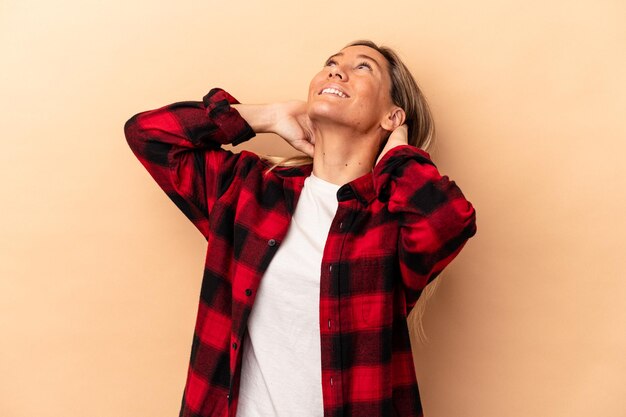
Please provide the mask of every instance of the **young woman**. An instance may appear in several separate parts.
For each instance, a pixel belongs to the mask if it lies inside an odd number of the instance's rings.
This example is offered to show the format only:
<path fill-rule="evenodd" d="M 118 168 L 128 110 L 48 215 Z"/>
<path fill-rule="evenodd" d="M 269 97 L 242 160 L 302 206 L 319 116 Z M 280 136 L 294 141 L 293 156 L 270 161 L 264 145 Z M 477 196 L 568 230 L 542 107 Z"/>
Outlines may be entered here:
<path fill-rule="evenodd" d="M 407 68 L 393 51 L 366 41 L 355 41 L 331 56 L 311 82 L 307 102 L 293 101 L 261 105 L 241 104 L 223 89 L 214 88 L 200 101 L 179 102 L 134 115 L 124 126 L 129 146 L 153 178 L 207 239 L 207 252 L 189 368 L 179 417 L 255 417 L 422 416 L 422 412 L 406 319 L 426 285 L 450 263 L 476 231 L 476 212 L 454 181 L 440 175 L 425 148 L 432 139 L 433 127 L 426 102 Z M 221 144 L 240 144 L 261 132 L 275 132 L 306 156 L 276 163 L 246 150 L 236 153 L 221 148 Z"/>

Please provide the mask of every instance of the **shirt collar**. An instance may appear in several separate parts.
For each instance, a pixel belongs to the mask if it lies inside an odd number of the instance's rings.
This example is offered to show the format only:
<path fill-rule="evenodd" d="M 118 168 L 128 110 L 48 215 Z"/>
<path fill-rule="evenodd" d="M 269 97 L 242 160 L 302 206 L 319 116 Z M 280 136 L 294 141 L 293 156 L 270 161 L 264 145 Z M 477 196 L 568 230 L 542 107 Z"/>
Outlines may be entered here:
<path fill-rule="evenodd" d="M 376 198 L 376 193 L 373 178 L 373 172 L 369 172 L 341 186 L 337 192 L 337 197 L 339 202 L 349 200 L 355 197 L 362 205 L 367 206 Z"/>
<path fill-rule="evenodd" d="M 341 186 L 337 191 L 337 198 L 339 202 L 346 201 L 354 198 L 365 206 L 369 205 L 376 197 L 376 190 L 373 179 L 373 172 L 369 172 Z M 285 191 L 292 190 L 296 193 L 287 200 L 293 202 L 292 210 L 295 206 L 295 203 L 303 188 L 305 179 L 312 173 L 312 164 L 292 168 L 296 170 L 295 175 L 289 175 L 284 177 L 285 184 L 290 186 L 285 187 Z"/>
<path fill-rule="evenodd" d="M 341 186 L 336 193 L 339 202 L 346 201 L 354 198 L 365 206 L 369 205 L 372 201 L 378 197 L 385 199 L 389 197 L 392 174 L 397 165 L 404 163 L 406 159 L 416 158 L 423 163 L 433 164 L 428 153 L 411 145 L 400 145 L 389 150 L 380 160 L 371 171 Z M 293 167 L 284 173 L 284 180 L 289 183 L 290 187 L 285 187 L 285 192 L 296 192 L 288 200 L 294 205 L 289 208 L 293 209 L 303 187 L 305 179 L 311 174 L 313 165 L 308 164 L 301 166 Z"/>

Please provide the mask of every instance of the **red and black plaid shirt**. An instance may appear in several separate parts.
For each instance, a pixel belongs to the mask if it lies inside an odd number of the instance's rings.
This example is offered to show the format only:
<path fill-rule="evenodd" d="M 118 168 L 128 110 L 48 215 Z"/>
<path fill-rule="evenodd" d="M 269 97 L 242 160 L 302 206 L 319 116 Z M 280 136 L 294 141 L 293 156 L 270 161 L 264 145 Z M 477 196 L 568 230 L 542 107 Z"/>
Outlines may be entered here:
<path fill-rule="evenodd" d="M 428 153 L 411 145 L 401 145 L 390 150 L 370 172 L 340 187 L 337 193 L 338 207 L 330 228 L 321 263 L 319 316 L 320 321 L 322 388 L 325 417 L 418 417 L 422 412 L 406 318 L 424 288 L 452 261 L 476 230 L 476 211 L 455 183 L 439 173 Z M 125 123 L 125 134 L 132 151 L 162 189 L 207 239 L 208 245 L 189 366 L 179 417 L 219 417 L 236 415 L 241 370 L 242 346 L 249 316 L 264 272 L 283 242 L 306 177 L 310 175 L 313 166 L 279 167 L 265 174 L 268 163 L 250 151 L 235 153 L 221 148 L 222 144 L 239 144 L 255 136 L 251 127 L 230 104 L 239 102 L 222 89 L 213 89 L 200 101 L 180 102 L 137 114 Z"/>

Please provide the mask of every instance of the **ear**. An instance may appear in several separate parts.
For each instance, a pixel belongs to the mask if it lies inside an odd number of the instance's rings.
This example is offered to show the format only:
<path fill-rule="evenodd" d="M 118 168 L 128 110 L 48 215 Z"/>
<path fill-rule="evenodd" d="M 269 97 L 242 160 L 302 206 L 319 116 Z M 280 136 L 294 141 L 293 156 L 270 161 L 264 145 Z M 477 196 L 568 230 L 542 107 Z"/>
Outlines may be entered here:
<path fill-rule="evenodd" d="M 406 115 L 403 109 L 397 106 L 393 106 L 389 112 L 385 114 L 384 118 L 381 122 L 381 127 L 386 130 L 390 132 L 394 131 L 398 127 L 403 124 L 406 118 Z"/>

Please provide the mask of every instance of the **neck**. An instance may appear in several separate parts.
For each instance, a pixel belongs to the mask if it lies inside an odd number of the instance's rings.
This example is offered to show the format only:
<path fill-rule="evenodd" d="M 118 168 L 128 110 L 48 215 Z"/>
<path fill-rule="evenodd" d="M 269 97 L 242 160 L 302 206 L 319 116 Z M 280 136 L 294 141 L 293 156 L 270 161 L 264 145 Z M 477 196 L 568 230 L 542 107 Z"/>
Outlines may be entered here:
<path fill-rule="evenodd" d="M 343 185 L 367 173 L 372 171 L 376 157 L 379 140 L 375 131 L 365 135 L 352 129 L 335 125 L 329 126 L 318 126 L 314 127 L 315 148 L 313 162 L 313 174 L 318 177 L 334 184 Z"/>

